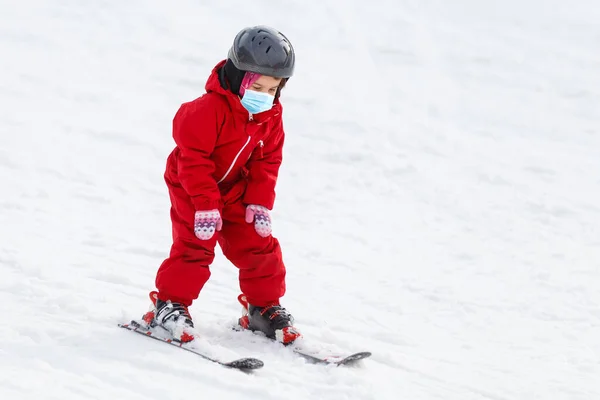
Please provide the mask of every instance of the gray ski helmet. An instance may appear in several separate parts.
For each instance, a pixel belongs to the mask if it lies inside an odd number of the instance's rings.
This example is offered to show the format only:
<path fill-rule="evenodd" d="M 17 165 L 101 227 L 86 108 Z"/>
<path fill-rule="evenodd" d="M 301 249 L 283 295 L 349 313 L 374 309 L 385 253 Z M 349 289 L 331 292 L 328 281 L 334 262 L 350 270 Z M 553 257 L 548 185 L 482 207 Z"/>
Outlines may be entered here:
<path fill-rule="evenodd" d="M 259 74 L 281 78 L 289 78 L 293 75 L 295 63 L 295 55 L 294 50 L 289 40 L 280 32 L 267 26 L 256 26 L 245 28 L 238 33 L 235 38 L 233 44 L 228 53 L 228 57 L 239 70 L 254 72 Z"/>

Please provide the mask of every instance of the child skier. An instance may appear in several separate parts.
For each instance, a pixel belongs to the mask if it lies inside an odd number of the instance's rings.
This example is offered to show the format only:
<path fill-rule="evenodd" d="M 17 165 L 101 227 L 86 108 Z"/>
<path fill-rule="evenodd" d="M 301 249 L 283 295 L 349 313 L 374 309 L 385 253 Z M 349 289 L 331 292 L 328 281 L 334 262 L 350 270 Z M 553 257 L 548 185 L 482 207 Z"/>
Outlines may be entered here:
<path fill-rule="evenodd" d="M 195 331 L 188 308 L 197 297 L 210 276 L 210 266 L 214 259 L 217 242 L 226 258 L 239 269 L 240 302 L 247 307 L 247 314 L 240 318 L 240 324 L 245 328 L 264 332 L 267 336 L 284 343 L 290 343 L 301 335 L 292 326 L 293 318 L 279 303 L 285 292 L 285 268 L 279 243 L 271 234 L 271 220 L 269 212 L 274 204 L 276 183 L 281 162 L 284 133 L 282 118 L 281 91 L 294 72 L 295 54 L 292 45 L 283 34 L 269 27 L 257 26 L 243 29 L 236 36 L 227 58 L 215 66 L 205 85 L 206 93 L 194 100 L 181 105 L 173 120 L 173 135 L 176 146 L 167 159 L 165 179 L 170 194 L 173 243 L 168 257 L 159 267 L 155 283 L 158 290 L 150 293 L 156 308 L 144 320 L 162 325 L 177 339 L 185 342 L 193 340 Z"/>

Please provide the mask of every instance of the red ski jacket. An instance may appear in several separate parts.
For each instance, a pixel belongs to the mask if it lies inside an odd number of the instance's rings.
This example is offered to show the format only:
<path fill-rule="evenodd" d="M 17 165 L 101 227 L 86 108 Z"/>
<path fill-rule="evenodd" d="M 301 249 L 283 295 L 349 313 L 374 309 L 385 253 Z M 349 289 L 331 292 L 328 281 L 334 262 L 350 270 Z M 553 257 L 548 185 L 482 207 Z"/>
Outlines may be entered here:
<path fill-rule="evenodd" d="M 273 209 L 276 182 L 282 159 L 282 149 L 284 141 L 284 132 L 282 120 L 282 106 L 277 98 L 272 109 L 252 116 L 241 104 L 239 97 L 221 86 L 217 72 L 225 63 L 225 59 L 215 66 L 205 86 L 206 93 L 194 100 L 181 105 L 173 120 L 173 136 L 176 146 L 168 158 L 165 176 L 169 184 L 181 185 L 190 197 L 196 210 L 222 209 L 221 197 L 240 179 L 248 179 L 243 199 L 243 203 L 261 205 L 269 209 Z"/>

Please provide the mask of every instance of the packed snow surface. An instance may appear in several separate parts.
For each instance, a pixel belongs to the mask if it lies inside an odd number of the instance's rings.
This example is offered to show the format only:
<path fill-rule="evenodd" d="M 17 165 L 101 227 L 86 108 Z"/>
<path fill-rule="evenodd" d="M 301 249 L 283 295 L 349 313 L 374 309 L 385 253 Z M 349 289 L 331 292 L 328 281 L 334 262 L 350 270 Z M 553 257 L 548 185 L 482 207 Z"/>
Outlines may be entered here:
<path fill-rule="evenodd" d="M 230 1 L 150 1 L 0 0 L 0 305 L 0 399 L 301 399 L 588 400 L 600 398 L 600 10 L 599 1 L 516 0 Z M 210 70 L 225 57 L 235 34 L 246 25 L 271 24 L 289 37 L 297 52 L 297 70 L 283 93 L 286 143 L 273 218 L 274 232 L 285 252 L 288 290 L 281 303 L 294 315 L 297 327 L 316 345 L 341 351 L 372 351 L 374 356 L 353 368 L 313 366 L 255 335 L 230 330 L 239 315 L 237 270 L 218 252 L 211 279 L 191 309 L 197 327 L 215 354 L 226 359 L 258 356 L 266 366 L 252 375 L 220 367 L 190 354 L 117 328 L 117 323 L 140 317 L 147 310 L 157 268 L 168 253 L 171 242 L 170 205 L 163 175 L 167 155 L 172 149 L 171 123 L 178 106 L 201 95 Z"/>

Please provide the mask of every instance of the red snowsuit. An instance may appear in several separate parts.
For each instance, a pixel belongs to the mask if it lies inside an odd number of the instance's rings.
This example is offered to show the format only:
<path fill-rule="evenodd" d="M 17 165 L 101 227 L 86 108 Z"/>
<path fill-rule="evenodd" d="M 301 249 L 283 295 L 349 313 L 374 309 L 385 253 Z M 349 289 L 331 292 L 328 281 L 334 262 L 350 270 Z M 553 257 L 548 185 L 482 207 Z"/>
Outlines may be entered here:
<path fill-rule="evenodd" d="M 275 199 L 275 187 L 282 156 L 284 133 L 282 121 L 282 107 L 277 98 L 271 110 L 251 116 L 241 104 L 239 97 L 220 85 L 218 71 L 226 62 L 221 60 L 213 70 L 205 86 L 207 93 L 192 101 L 182 104 L 173 120 L 173 135 L 176 146 L 168 158 L 165 175 L 170 197 L 173 241 L 169 257 L 160 265 L 156 278 L 159 299 L 180 302 L 188 306 L 196 299 L 210 275 L 209 267 L 215 258 L 214 248 L 218 242 L 224 254 L 239 270 L 240 288 L 251 304 L 258 306 L 277 304 L 285 291 L 285 270 L 279 242 L 272 236 L 265 238 L 258 235 L 252 223 L 245 223 L 245 211 L 248 204 L 261 205 L 271 210 Z M 219 209 L 223 220 L 222 230 L 208 240 L 199 240 L 194 233 L 194 211 Z"/>

